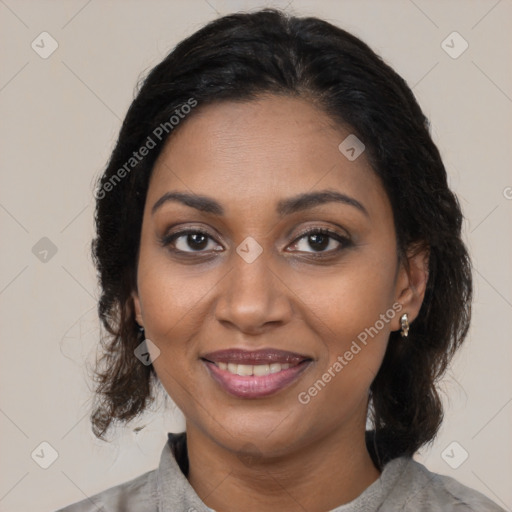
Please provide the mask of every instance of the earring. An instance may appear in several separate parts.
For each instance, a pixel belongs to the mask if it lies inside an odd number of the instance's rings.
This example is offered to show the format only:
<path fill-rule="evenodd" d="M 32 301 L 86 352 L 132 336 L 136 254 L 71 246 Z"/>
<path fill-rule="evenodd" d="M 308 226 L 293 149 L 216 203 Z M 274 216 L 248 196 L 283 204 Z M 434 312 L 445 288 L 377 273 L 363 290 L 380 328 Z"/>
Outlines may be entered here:
<path fill-rule="evenodd" d="M 139 325 L 138 327 L 139 333 L 140 335 L 141 333 L 142 337 L 145 337 L 144 331 L 144 327 Z"/>
<path fill-rule="evenodd" d="M 409 327 L 408 314 L 404 313 L 401 317 L 400 319 L 401 331 L 400 331 L 402 338 L 406 338 L 408 335 L 409 331 Z"/>

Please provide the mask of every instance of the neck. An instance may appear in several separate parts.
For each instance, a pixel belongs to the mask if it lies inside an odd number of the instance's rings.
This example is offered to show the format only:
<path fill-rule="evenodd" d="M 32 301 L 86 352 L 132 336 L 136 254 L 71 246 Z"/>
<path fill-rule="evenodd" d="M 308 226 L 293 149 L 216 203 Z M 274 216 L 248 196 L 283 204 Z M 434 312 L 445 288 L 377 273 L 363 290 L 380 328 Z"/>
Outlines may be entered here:
<path fill-rule="evenodd" d="M 288 454 L 278 457 L 242 456 L 222 446 L 191 425 L 187 425 L 187 445 L 189 461 L 189 482 L 206 505 L 218 512 L 233 512 L 241 510 L 252 512 L 267 510 L 325 512 L 355 499 L 380 476 L 366 448 L 364 428 L 359 430 L 357 435 L 337 432 Z"/>

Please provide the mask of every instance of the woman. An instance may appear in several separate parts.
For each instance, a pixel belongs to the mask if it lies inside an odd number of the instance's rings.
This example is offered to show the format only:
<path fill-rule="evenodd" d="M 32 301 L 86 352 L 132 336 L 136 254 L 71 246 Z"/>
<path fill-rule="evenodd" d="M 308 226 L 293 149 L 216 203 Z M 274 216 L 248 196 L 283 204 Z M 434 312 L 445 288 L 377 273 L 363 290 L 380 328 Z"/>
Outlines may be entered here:
<path fill-rule="evenodd" d="M 126 115 L 117 145 L 97 188 L 97 236 L 92 245 L 102 291 L 98 313 L 107 332 L 105 354 L 98 369 L 97 405 L 91 419 L 95 434 L 102 439 L 113 423 L 130 421 L 151 402 L 156 384 L 162 386 L 186 417 L 186 433 L 170 434 L 157 469 L 62 510 L 67 512 L 90 511 L 336 511 L 503 510 L 486 497 L 448 477 L 434 474 L 411 458 L 416 451 L 434 438 L 442 421 L 442 407 L 435 385 L 468 332 L 472 288 L 469 257 L 461 238 L 462 215 L 456 198 L 447 186 L 446 171 L 429 133 L 428 123 L 406 83 L 367 46 L 352 35 L 319 19 L 290 17 L 274 9 L 218 18 L 182 42 L 150 72 Z"/>

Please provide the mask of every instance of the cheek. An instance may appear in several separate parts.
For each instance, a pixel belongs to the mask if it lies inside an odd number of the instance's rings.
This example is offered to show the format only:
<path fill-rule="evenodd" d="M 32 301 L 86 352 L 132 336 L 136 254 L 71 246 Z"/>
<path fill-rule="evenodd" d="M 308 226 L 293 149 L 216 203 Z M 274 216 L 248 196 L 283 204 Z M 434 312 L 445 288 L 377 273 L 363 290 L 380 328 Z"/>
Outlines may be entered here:
<path fill-rule="evenodd" d="M 181 340 L 185 334 L 194 331 L 190 323 L 203 314 L 202 305 L 206 302 L 209 290 L 213 289 L 219 277 L 215 272 L 199 272 L 192 266 L 173 264 L 165 249 L 153 246 L 151 241 L 143 238 L 138 269 L 138 288 L 143 310 L 144 320 L 148 327 L 147 332 L 155 338 L 155 342 L 165 345 L 171 340 Z"/>
<path fill-rule="evenodd" d="M 293 289 L 304 305 L 304 315 L 308 315 L 312 322 L 317 318 L 324 327 L 328 338 L 341 343 L 345 343 L 376 323 L 392 306 L 394 297 L 394 287 L 395 263 L 392 257 L 384 261 L 380 261 L 372 255 L 359 254 L 355 253 L 334 271 L 324 275 L 302 273 L 294 278 Z M 389 331 L 389 320 L 384 327 L 380 326 L 380 330 Z M 390 315 L 395 313 L 392 309 Z"/>
<path fill-rule="evenodd" d="M 323 279 L 321 283 L 302 279 L 303 287 L 301 291 L 302 296 L 308 297 L 307 307 L 310 311 L 309 316 L 310 322 L 317 324 L 315 330 L 322 333 L 323 343 L 322 351 L 319 355 L 318 370 L 308 384 L 313 385 L 320 379 L 330 391 L 326 392 L 324 398 L 331 397 L 336 401 L 343 397 L 346 401 L 354 403 L 362 398 L 378 371 L 385 353 L 393 319 L 398 313 L 393 309 L 395 264 L 393 251 L 386 258 L 373 254 L 359 254 L 349 261 L 333 275 Z M 323 387 L 321 381 L 316 387 L 318 393 Z"/>

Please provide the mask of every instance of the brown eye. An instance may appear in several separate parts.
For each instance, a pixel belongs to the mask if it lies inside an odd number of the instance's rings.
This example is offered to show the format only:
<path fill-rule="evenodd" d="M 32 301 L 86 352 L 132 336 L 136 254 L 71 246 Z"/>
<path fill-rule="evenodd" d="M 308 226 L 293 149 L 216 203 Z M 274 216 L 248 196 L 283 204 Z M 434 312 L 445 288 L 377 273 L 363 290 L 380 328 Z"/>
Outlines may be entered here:
<path fill-rule="evenodd" d="M 350 241 L 348 238 L 328 229 L 323 229 L 315 228 L 305 232 L 293 243 L 293 247 L 296 247 L 299 252 L 307 252 L 320 253 L 324 252 L 328 253 L 335 252 L 349 245 Z M 309 251 L 308 249 L 313 249 L 313 251 Z"/>
<path fill-rule="evenodd" d="M 209 234 L 204 231 L 198 230 L 190 230 L 190 229 L 174 233 L 163 238 L 162 241 L 162 245 L 167 246 L 172 246 L 172 251 L 190 253 L 199 252 L 207 252 L 204 250 L 208 249 L 209 242 L 214 240 Z M 212 247 L 210 247 L 210 250 L 219 250 Z"/>

